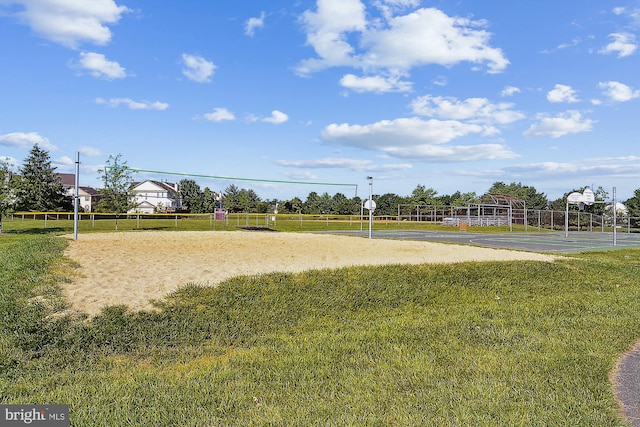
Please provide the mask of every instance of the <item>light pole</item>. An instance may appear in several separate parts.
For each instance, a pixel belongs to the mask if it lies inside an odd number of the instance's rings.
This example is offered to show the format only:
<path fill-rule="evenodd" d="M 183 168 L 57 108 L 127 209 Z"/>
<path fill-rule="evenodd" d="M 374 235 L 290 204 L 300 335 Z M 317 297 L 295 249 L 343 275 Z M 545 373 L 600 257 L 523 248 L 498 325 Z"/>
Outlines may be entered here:
<path fill-rule="evenodd" d="M 367 180 L 369 181 L 369 239 L 372 239 L 372 232 L 373 212 L 372 189 L 373 183 L 373 177 L 371 176 L 367 176 Z"/>

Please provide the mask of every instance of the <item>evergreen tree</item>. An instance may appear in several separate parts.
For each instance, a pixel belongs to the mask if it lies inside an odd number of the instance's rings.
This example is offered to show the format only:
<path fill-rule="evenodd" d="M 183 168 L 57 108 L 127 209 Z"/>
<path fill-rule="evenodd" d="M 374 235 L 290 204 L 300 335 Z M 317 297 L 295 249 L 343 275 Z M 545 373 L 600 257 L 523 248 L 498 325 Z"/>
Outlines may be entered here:
<path fill-rule="evenodd" d="M 224 194 L 224 207 L 228 212 L 232 213 L 241 212 L 242 208 L 240 197 L 240 189 L 236 185 L 232 184 L 225 189 Z"/>
<path fill-rule="evenodd" d="M 16 182 L 16 209 L 20 211 L 38 211 L 43 212 L 52 211 L 71 210 L 72 207 L 71 198 L 65 195 L 65 191 L 60 178 L 55 171 L 56 168 L 51 166 L 51 161 L 48 152 L 35 144 L 31 150 L 19 173 L 19 177 Z"/>

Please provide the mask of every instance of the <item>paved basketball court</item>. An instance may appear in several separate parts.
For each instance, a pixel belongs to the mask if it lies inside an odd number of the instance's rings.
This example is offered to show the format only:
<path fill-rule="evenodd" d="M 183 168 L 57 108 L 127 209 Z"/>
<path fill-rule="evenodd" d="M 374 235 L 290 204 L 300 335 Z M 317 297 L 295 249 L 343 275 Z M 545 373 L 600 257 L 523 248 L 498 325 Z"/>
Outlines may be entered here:
<path fill-rule="evenodd" d="M 616 243 L 614 247 L 614 236 L 612 232 L 572 232 L 566 237 L 564 232 L 548 232 L 489 234 L 466 232 L 452 232 L 413 230 L 375 230 L 372 233 L 372 238 L 416 240 L 473 245 L 494 248 L 504 248 L 537 252 L 560 253 L 575 253 L 579 252 L 608 250 L 626 248 L 640 248 L 640 233 L 616 232 Z M 368 237 L 368 230 L 366 231 L 353 231 L 331 232 L 337 234 L 347 234 Z"/>

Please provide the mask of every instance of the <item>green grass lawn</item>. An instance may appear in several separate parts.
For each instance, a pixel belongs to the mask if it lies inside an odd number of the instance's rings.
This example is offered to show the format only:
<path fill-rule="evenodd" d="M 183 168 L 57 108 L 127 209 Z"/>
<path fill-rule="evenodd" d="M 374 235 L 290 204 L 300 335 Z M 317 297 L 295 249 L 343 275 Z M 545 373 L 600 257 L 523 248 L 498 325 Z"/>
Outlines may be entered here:
<path fill-rule="evenodd" d="M 227 220 L 213 221 L 212 215 L 181 215 L 147 216 L 141 215 L 139 219 L 134 215 L 118 218 L 117 231 L 224 231 L 232 231 L 248 227 L 267 227 L 276 231 L 311 231 L 356 230 L 368 231 L 368 220 L 360 222 L 360 216 L 332 216 L 279 214 L 276 221 L 267 218 L 266 214 L 240 214 L 230 214 Z M 28 215 L 4 218 L 3 225 L 4 231 L 10 233 L 41 234 L 73 234 L 74 227 L 72 214 L 50 214 L 48 220 L 34 219 Z M 448 232 L 460 230 L 454 226 L 444 226 L 434 222 L 400 221 L 387 217 L 375 219 L 373 230 L 423 230 Z M 115 218 L 91 220 L 86 214 L 78 224 L 79 234 L 98 232 L 112 232 L 116 230 L 116 222 Z M 513 224 L 511 228 L 507 226 L 468 226 L 467 231 L 475 233 L 505 233 L 511 230 L 515 232 L 552 231 L 547 229 L 538 230 L 538 227 Z"/>
<path fill-rule="evenodd" d="M 62 258 L 65 240 L 45 235 L 0 235 L 0 403 L 69 403 L 72 426 L 348 425 L 597 426 L 622 426 L 608 377 L 618 357 L 640 337 L 640 249 L 578 255 L 553 263 L 529 262 L 466 263 L 450 265 L 388 266 L 272 274 L 232 279 L 215 288 L 186 286 L 159 303 L 156 312 L 129 313 L 122 307 L 110 307 L 90 321 L 68 313 L 58 285 L 72 275 L 74 264 Z"/>

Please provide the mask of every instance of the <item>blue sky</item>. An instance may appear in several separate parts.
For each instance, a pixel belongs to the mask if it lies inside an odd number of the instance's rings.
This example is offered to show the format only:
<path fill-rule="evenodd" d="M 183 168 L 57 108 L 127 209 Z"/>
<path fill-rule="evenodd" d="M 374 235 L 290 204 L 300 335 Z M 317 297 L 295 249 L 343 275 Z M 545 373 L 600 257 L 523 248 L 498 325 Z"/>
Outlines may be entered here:
<path fill-rule="evenodd" d="M 434 188 L 441 195 L 458 191 L 482 194 L 496 181 L 534 186 L 553 200 L 574 189 L 592 185 L 610 191 L 616 186 L 619 200 L 629 198 L 640 185 L 640 0 L 520 0 L 515 2 L 480 0 L 439 1 L 417 0 L 220 1 L 114 0 L 0 0 L 0 55 L 0 155 L 20 166 L 34 143 L 48 150 L 59 172 L 73 172 L 75 153 L 81 152 L 81 185 L 99 185 L 97 169 L 112 155 L 120 153 L 130 166 L 142 169 L 273 180 L 354 183 L 366 188 L 368 175 L 374 178 L 374 192 L 407 195 L 418 185 Z"/>

